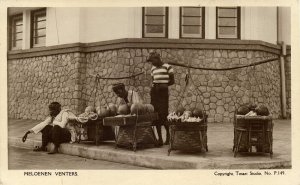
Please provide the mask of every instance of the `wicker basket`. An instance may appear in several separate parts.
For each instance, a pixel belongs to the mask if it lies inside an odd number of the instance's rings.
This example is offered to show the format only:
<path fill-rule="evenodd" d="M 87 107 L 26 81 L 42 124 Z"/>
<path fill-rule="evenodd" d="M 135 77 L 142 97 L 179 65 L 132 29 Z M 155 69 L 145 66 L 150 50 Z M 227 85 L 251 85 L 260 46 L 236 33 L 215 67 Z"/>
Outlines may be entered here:
<path fill-rule="evenodd" d="M 158 114 L 156 113 L 151 113 L 153 114 L 148 114 L 136 116 L 113 117 L 108 117 L 103 119 L 103 125 L 106 126 L 118 126 L 119 128 L 117 133 L 116 134 L 116 146 L 121 147 L 132 147 L 135 152 L 138 146 L 139 147 L 146 147 L 150 145 L 154 145 L 158 143 L 157 142 L 152 126 L 154 121 L 158 119 Z"/>
<path fill-rule="evenodd" d="M 208 151 L 207 140 L 207 126 L 206 119 L 204 119 L 200 122 L 167 122 L 170 127 L 170 143 L 168 152 L 168 156 L 170 154 L 171 150 L 194 151 L 204 151 L 202 150 Z"/>
<path fill-rule="evenodd" d="M 273 135 L 273 126 L 272 117 L 270 116 L 253 116 L 235 115 L 234 126 L 234 143 L 233 150 L 238 150 L 235 152 L 252 152 L 252 146 L 255 146 L 257 150 L 256 152 L 260 152 L 269 153 L 272 155 Z M 237 147 L 238 143 L 239 143 L 239 145 L 238 149 L 235 147 Z"/>

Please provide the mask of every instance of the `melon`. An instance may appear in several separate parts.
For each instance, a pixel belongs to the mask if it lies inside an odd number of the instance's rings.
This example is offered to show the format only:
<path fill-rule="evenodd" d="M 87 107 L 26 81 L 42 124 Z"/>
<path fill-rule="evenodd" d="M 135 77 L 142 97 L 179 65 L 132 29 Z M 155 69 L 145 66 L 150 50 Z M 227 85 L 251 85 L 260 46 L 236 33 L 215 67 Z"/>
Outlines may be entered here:
<path fill-rule="evenodd" d="M 258 114 L 256 115 L 264 116 L 268 116 L 270 114 L 268 108 L 266 106 L 262 105 L 258 106 L 255 110 L 255 112 Z"/>
<path fill-rule="evenodd" d="M 85 110 L 85 114 L 86 113 L 96 112 L 96 109 L 92 106 L 87 106 Z"/>
<path fill-rule="evenodd" d="M 126 115 L 130 113 L 130 106 L 129 108 L 127 104 L 123 104 L 119 106 L 118 109 L 117 113 L 120 115 Z"/>
<path fill-rule="evenodd" d="M 175 112 L 177 116 L 181 116 L 183 114 L 185 110 L 183 107 L 178 107 L 178 108 Z"/>
<path fill-rule="evenodd" d="M 117 115 L 117 113 L 118 109 L 116 105 L 112 103 L 109 103 L 108 108 L 110 112 L 110 115 L 113 116 Z"/>
<path fill-rule="evenodd" d="M 146 104 L 144 105 L 146 108 L 146 112 L 149 113 L 154 113 L 155 111 L 154 110 L 154 106 L 151 104 Z"/>
<path fill-rule="evenodd" d="M 184 114 L 187 118 L 192 117 L 192 112 L 193 111 L 188 110 L 184 111 L 183 116 Z"/>
<path fill-rule="evenodd" d="M 257 108 L 257 105 L 253 103 L 249 103 L 248 106 L 248 108 L 251 110 L 249 111 L 254 110 Z"/>
<path fill-rule="evenodd" d="M 143 113 L 143 104 L 139 103 L 135 103 L 133 104 L 132 104 L 130 109 L 131 113 L 131 114 L 142 115 Z"/>
<path fill-rule="evenodd" d="M 97 113 L 99 116 L 100 117 L 105 118 L 103 117 L 108 117 L 110 114 L 110 110 L 106 108 L 101 106 L 102 107 L 97 107 L 96 109 Z"/>
<path fill-rule="evenodd" d="M 250 110 L 248 106 L 242 106 L 238 108 L 237 114 L 240 115 L 245 115 L 250 112 Z"/>
<path fill-rule="evenodd" d="M 197 108 L 196 108 L 192 111 L 193 117 L 196 117 L 203 118 L 203 111 L 201 109 Z"/>

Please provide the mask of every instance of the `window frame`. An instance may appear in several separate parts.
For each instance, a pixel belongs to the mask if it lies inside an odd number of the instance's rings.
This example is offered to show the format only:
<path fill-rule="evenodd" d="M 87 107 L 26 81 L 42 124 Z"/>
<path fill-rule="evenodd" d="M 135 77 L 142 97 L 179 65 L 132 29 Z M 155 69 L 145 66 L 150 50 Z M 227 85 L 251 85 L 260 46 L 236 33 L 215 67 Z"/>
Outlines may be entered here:
<path fill-rule="evenodd" d="M 30 48 L 41 47 L 45 46 L 46 44 L 46 35 L 47 25 L 46 27 L 47 19 L 47 10 L 46 8 L 43 8 L 39 9 L 31 11 L 30 18 Z M 40 14 L 38 13 L 45 13 L 45 36 L 42 36 L 43 37 L 45 37 L 45 43 L 42 43 L 34 44 L 34 30 L 35 32 L 34 27 L 34 19 L 36 14 Z M 41 36 L 37 36 L 37 37 L 41 37 Z"/>
<path fill-rule="evenodd" d="M 237 6 L 239 7 L 216 7 L 216 39 L 241 39 L 241 7 Z M 235 38 L 223 38 L 219 36 L 219 32 L 218 29 L 219 31 L 218 18 L 219 18 L 218 14 L 218 10 L 219 8 L 224 9 L 237 9 L 237 17 L 236 15 L 237 23 L 237 37 Z"/>
<path fill-rule="evenodd" d="M 197 7 L 187 6 L 183 6 L 185 7 L 180 7 L 179 22 L 180 20 L 179 25 L 180 28 L 178 29 L 180 30 L 179 37 L 182 38 L 192 38 L 205 39 L 205 7 Z M 182 15 L 183 11 L 183 8 L 201 8 L 201 16 L 202 20 L 201 25 L 201 37 L 197 36 L 199 35 L 196 35 L 196 33 L 194 37 L 193 34 L 189 34 L 189 36 L 184 36 L 183 30 L 182 27 L 183 29 L 182 21 L 183 13 Z"/>
<path fill-rule="evenodd" d="M 165 16 L 164 14 L 165 19 L 165 23 L 164 28 L 165 28 L 165 32 L 163 36 L 147 36 L 147 34 L 145 28 L 145 16 L 146 16 L 145 14 L 146 10 L 144 9 L 148 8 L 152 8 L 150 7 L 142 7 L 142 38 L 168 38 L 169 24 L 169 8 L 167 7 L 162 7 L 160 8 L 165 8 Z"/>
<path fill-rule="evenodd" d="M 10 50 L 21 50 L 22 48 L 23 43 L 24 39 L 23 37 L 24 35 L 24 22 L 23 13 L 21 13 L 19 14 L 13 15 L 9 17 L 9 33 L 8 31 L 9 35 L 9 46 L 8 46 Z M 17 33 L 22 33 L 22 39 L 15 39 L 18 40 L 22 40 L 21 46 L 20 48 L 18 47 L 14 47 L 13 44 L 13 38 L 14 38 L 13 34 L 15 33 L 13 29 L 15 29 L 14 25 L 13 24 L 15 20 L 17 20 L 20 19 L 22 20 L 22 31 Z"/>

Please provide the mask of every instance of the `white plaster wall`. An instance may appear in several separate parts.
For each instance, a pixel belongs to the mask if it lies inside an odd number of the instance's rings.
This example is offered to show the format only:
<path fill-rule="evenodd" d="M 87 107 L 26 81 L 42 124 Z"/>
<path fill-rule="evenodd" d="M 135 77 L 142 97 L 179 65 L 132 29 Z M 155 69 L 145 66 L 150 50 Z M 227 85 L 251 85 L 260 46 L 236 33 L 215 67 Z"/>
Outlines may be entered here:
<path fill-rule="evenodd" d="M 244 30 L 242 29 L 241 37 L 242 39 L 251 40 L 260 40 L 268 42 L 275 44 L 277 43 L 277 12 L 276 7 L 245 7 L 247 8 L 242 8 L 242 12 L 244 9 L 244 13 L 241 13 L 241 16 L 246 16 L 244 17 L 245 18 L 241 17 L 242 22 L 243 20 L 245 21 L 241 23 L 242 28 L 244 23 Z"/>
<path fill-rule="evenodd" d="M 134 23 L 137 21 L 135 18 L 134 8 L 110 7 L 99 8 L 83 8 L 84 13 L 85 17 L 84 20 L 85 22 L 84 29 L 81 29 L 83 36 L 82 35 L 83 42 L 94 42 L 106 40 L 118 39 L 122 38 L 135 37 L 132 33 L 132 31 L 138 31 L 133 28 L 140 25 Z"/>
<path fill-rule="evenodd" d="M 79 42 L 86 43 L 125 38 L 142 38 L 142 7 L 101 7 L 89 8 L 85 7 L 79 8 L 47 8 L 47 9 L 47 15 L 46 46 Z M 241 12 L 241 39 L 250 40 L 260 40 L 276 44 L 277 42 L 277 7 L 242 7 Z M 279 25 L 278 34 L 279 41 L 284 41 L 289 45 L 291 42 L 291 10 L 287 7 L 280 7 L 278 10 L 278 21 Z M 216 39 L 216 7 L 206 7 L 205 12 L 205 39 Z M 169 7 L 169 38 L 179 38 L 179 7 Z M 23 9 L 24 20 L 24 42 L 21 48 L 26 49 L 30 48 L 30 13 L 31 9 Z"/>
<path fill-rule="evenodd" d="M 278 39 L 279 41 L 283 41 L 287 44 L 290 45 L 291 43 L 291 8 L 289 7 L 279 7 L 278 10 L 278 23 L 279 21 Z"/>
<path fill-rule="evenodd" d="M 216 39 L 216 7 L 205 7 L 205 38 L 208 39 Z"/>
<path fill-rule="evenodd" d="M 180 24 L 180 12 L 179 7 L 169 7 L 169 24 L 168 22 L 169 26 L 168 32 L 169 38 L 175 39 L 173 38 L 179 38 L 180 27 L 179 22 Z"/>
<path fill-rule="evenodd" d="M 80 19 L 80 8 L 47 8 L 47 13 L 46 34 L 46 46 L 49 46 L 62 44 L 75 43 L 80 41 L 79 37 Z"/>

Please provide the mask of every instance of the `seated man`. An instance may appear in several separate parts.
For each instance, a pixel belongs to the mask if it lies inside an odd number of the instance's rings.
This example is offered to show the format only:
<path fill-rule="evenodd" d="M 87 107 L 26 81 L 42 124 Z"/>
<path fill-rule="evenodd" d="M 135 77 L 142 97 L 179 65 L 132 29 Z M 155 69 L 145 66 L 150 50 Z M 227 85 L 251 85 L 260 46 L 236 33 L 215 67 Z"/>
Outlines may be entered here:
<path fill-rule="evenodd" d="M 131 103 L 129 104 L 138 103 L 143 103 L 143 100 L 142 100 L 137 92 L 133 90 L 128 90 L 128 92 L 125 88 L 125 85 L 122 83 L 116 83 L 115 85 L 114 83 L 112 88 L 114 92 L 118 97 L 118 99 L 116 105 L 118 106 L 122 104 L 126 104 Z"/>
<path fill-rule="evenodd" d="M 74 119 L 75 119 L 75 115 L 67 109 L 61 110 L 61 105 L 57 102 L 52 102 L 49 106 L 49 115 L 45 120 L 27 131 L 23 137 L 22 140 L 24 142 L 26 141 L 28 134 L 32 133 L 36 134 L 40 132 L 42 133 L 42 146 L 40 147 L 35 148 L 34 151 L 47 151 L 46 147 L 49 142 L 53 142 L 55 146 L 53 150 L 49 152 L 49 154 L 53 154 L 58 153 L 58 149 L 61 143 L 68 142 L 71 140 L 71 134 L 67 128 L 66 127 L 67 124 L 69 120 Z"/>

